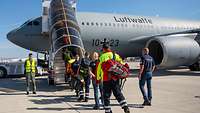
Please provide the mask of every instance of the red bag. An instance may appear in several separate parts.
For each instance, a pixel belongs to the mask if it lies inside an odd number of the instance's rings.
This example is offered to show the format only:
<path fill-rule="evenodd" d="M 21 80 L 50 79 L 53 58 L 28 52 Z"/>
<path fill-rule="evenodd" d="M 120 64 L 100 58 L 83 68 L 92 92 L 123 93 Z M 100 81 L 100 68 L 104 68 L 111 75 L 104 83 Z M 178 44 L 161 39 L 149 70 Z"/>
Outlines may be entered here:
<path fill-rule="evenodd" d="M 109 74 L 114 77 L 118 78 L 123 79 L 128 77 L 130 73 L 129 71 L 129 67 L 127 63 L 124 65 L 120 63 L 115 60 L 115 53 L 113 53 L 113 59 L 107 61 L 107 64 L 111 65 L 107 67 L 109 68 L 107 69 Z"/>
<path fill-rule="evenodd" d="M 111 76 L 117 76 L 115 77 L 123 79 L 128 77 L 130 73 L 129 72 L 129 67 L 127 63 L 124 65 L 114 60 L 112 60 L 112 64 L 114 64 L 108 69 L 108 73 L 109 72 Z"/>

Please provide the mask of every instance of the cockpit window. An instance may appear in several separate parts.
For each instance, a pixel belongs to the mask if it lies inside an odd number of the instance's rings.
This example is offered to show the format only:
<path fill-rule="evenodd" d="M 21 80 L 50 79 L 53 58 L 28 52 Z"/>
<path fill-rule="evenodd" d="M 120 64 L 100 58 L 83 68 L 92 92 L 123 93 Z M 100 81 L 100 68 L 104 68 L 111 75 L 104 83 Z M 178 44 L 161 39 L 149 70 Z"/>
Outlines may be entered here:
<path fill-rule="evenodd" d="M 32 25 L 32 21 L 31 21 L 27 24 L 28 26 Z"/>
<path fill-rule="evenodd" d="M 33 21 L 33 25 L 35 25 L 35 26 L 39 25 L 39 22 L 37 21 Z"/>

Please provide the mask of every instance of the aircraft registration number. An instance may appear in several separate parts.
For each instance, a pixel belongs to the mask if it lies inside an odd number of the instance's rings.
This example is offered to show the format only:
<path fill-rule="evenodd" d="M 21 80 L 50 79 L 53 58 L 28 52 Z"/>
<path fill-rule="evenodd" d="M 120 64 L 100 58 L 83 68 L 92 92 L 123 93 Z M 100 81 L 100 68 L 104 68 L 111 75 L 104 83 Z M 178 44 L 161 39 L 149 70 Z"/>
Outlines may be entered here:
<path fill-rule="evenodd" d="M 92 42 L 92 46 L 100 46 L 104 44 L 105 43 L 109 44 L 111 47 L 118 47 L 120 43 L 121 42 L 117 39 L 111 39 L 107 40 L 109 39 L 104 39 L 103 41 L 99 39 L 93 39 Z"/>

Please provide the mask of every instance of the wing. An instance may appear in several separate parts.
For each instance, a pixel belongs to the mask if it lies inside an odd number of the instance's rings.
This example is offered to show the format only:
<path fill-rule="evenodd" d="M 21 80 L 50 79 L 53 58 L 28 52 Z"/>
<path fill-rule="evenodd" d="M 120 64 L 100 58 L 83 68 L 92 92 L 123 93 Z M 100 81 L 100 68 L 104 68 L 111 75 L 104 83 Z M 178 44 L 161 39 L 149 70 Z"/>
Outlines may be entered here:
<path fill-rule="evenodd" d="M 133 39 L 129 40 L 130 43 L 135 42 L 145 42 L 153 38 L 159 37 L 163 37 L 164 38 L 166 36 L 174 36 L 178 35 L 176 36 L 181 35 L 181 36 L 185 35 L 190 37 L 191 35 L 194 39 L 193 35 L 194 37 L 194 33 L 196 37 L 197 34 L 200 34 L 200 29 L 194 29 L 192 30 L 183 31 L 179 32 L 176 32 L 164 34 L 155 35 L 151 36 L 144 36 L 132 38 Z"/>

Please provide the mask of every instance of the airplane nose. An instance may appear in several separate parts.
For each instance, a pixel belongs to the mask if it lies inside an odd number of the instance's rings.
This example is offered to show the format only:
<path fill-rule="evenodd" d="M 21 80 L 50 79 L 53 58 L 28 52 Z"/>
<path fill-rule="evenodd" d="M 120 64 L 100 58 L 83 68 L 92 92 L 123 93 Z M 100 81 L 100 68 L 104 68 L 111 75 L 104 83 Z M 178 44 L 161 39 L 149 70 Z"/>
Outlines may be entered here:
<path fill-rule="evenodd" d="M 11 31 L 7 34 L 7 39 L 12 42 L 15 42 L 16 40 L 16 34 L 15 36 L 16 32 L 16 29 Z"/>
<path fill-rule="evenodd" d="M 10 31 L 7 35 L 7 38 L 10 42 L 12 38 L 12 33 Z"/>

